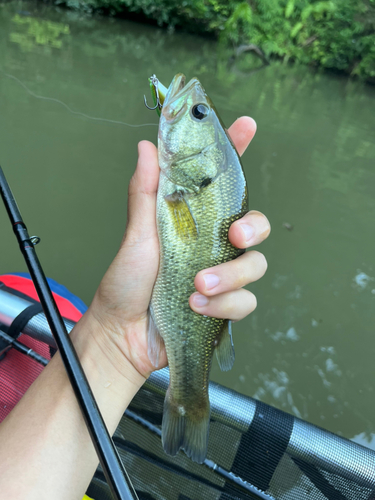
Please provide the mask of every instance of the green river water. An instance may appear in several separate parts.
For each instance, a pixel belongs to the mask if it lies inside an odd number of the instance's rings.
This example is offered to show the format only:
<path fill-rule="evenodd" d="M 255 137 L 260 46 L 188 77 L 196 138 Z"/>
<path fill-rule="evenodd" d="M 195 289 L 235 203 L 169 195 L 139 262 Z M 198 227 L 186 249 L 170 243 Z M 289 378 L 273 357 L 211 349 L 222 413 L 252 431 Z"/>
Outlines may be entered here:
<path fill-rule="evenodd" d="M 177 72 L 199 77 L 228 127 L 238 116 L 249 114 L 259 123 L 257 135 L 243 158 L 248 183 L 251 208 L 263 211 L 271 220 L 272 234 L 259 248 L 266 256 L 270 267 L 264 279 L 249 287 L 258 297 L 258 308 L 250 317 L 234 326 L 236 361 L 231 373 L 221 373 L 215 360 L 211 379 L 375 449 L 375 147 L 375 89 L 339 76 L 318 73 L 308 68 L 275 64 L 251 73 L 246 58 L 230 66 L 219 55 L 214 41 L 121 20 L 89 17 L 37 4 L 14 2 L 0 5 L 0 160 L 30 231 L 43 239 L 37 250 L 46 273 L 88 303 L 118 248 L 125 227 L 127 186 L 136 164 L 138 140 L 157 140 L 157 116 L 145 108 L 142 95 L 149 92 L 147 78 L 154 72 L 166 86 Z M 4 211 L 0 208 L 1 248 L 0 273 L 26 270 Z"/>

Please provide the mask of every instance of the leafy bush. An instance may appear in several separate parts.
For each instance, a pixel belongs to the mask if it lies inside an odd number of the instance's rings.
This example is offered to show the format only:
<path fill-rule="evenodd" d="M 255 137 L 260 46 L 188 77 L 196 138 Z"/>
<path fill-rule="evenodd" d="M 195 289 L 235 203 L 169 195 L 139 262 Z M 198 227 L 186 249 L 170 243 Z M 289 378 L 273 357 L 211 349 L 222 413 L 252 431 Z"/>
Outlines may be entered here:
<path fill-rule="evenodd" d="M 375 0 L 245 0 L 79 0 L 54 0 L 71 8 L 115 14 L 134 13 L 152 20 L 160 25 L 171 27 L 181 27 L 192 32 L 208 34 L 218 37 L 223 45 L 234 46 L 245 44 L 253 44 L 259 47 L 267 57 L 277 57 L 346 72 L 375 82 Z"/>

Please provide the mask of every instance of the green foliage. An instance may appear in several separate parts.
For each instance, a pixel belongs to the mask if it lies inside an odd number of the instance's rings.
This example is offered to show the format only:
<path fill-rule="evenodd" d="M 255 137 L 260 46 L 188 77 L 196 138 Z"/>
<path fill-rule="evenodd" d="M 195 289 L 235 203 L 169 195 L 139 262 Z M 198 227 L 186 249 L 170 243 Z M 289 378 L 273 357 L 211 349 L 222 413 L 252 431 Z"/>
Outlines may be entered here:
<path fill-rule="evenodd" d="M 171 27 L 182 27 L 188 31 L 212 35 L 218 37 L 222 45 L 256 44 L 268 57 L 277 57 L 346 72 L 370 80 L 375 79 L 375 0 L 188 0 L 54 0 L 73 8 L 90 12 L 97 11 L 111 14 L 132 12 L 153 20 L 160 25 Z"/>

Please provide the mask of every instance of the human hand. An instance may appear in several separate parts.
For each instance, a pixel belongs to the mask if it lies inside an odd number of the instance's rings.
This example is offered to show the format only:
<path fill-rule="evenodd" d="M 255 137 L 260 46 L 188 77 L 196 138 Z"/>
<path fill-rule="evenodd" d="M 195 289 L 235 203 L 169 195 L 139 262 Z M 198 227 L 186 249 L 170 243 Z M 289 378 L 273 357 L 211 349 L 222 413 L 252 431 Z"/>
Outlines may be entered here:
<path fill-rule="evenodd" d="M 159 170 L 156 147 L 148 141 L 141 141 L 138 146 L 139 157 L 137 167 L 129 185 L 127 229 L 119 251 L 103 279 L 90 307 L 89 312 L 101 326 L 96 336 L 96 340 L 112 362 L 125 376 L 140 380 L 147 377 L 155 368 L 151 363 L 147 354 L 147 312 L 159 265 L 159 245 L 156 224 L 156 199 L 159 175 Z M 199 272 L 195 279 L 196 292 L 190 298 L 190 306 L 195 312 L 210 316 L 235 320 L 242 319 L 256 308 L 256 300 L 253 294 L 242 287 L 260 278 L 265 273 L 267 265 L 264 256 L 256 251 L 250 251 L 231 261 Z M 229 239 L 233 245 L 239 248 L 248 248 L 261 242 L 269 235 L 270 226 L 266 217 L 259 212 L 252 211 L 231 225 L 229 232 Z M 251 118 L 242 117 L 235 122 L 228 131 L 239 154 L 243 154 L 255 134 L 256 128 L 255 122 Z M 168 363 L 165 352 L 159 359 L 159 369 Z M 125 362 L 124 357 L 135 370 L 129 373 L 129 364 Z"/>

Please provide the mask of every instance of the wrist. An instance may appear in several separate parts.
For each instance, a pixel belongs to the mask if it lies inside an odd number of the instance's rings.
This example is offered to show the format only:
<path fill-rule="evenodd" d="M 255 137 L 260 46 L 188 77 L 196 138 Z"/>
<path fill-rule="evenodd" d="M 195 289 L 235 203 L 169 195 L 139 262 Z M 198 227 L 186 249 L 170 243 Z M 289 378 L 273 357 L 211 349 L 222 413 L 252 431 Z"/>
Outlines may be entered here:
<path fill-rule="evenodd" d="M 0 468 L 1 498 L 60 498 L 81 498 L 97 466 L 97 458 L 86 425 L 62 362 L 58 351 L 0 427 Z M 117 369 L 116 363 L 111 359 L 98 341 L 101 337 L 100 327 L 89 310 L 73 329 L 70 336 L 110 435 L 114 433 L 125 410 L 145 379 L 138 374 L 124 359 L 120 360 L 121 370 Z M 56 490 L 56 478 L 60 479 Z M 35 470 L 44 472 L 36 475 Z"/>
<path fill-rule="evenodd" d="M 71 332 L 71 338 L 95 397 L 104 415 L 107 405 L 113 409 L 117 407 L 120 417 L 134 396 L 145 382 L 146 378 L 140 374 L 123 354 L 119 350 L 102 324 L 89 309 L 84 315 Z"/>

